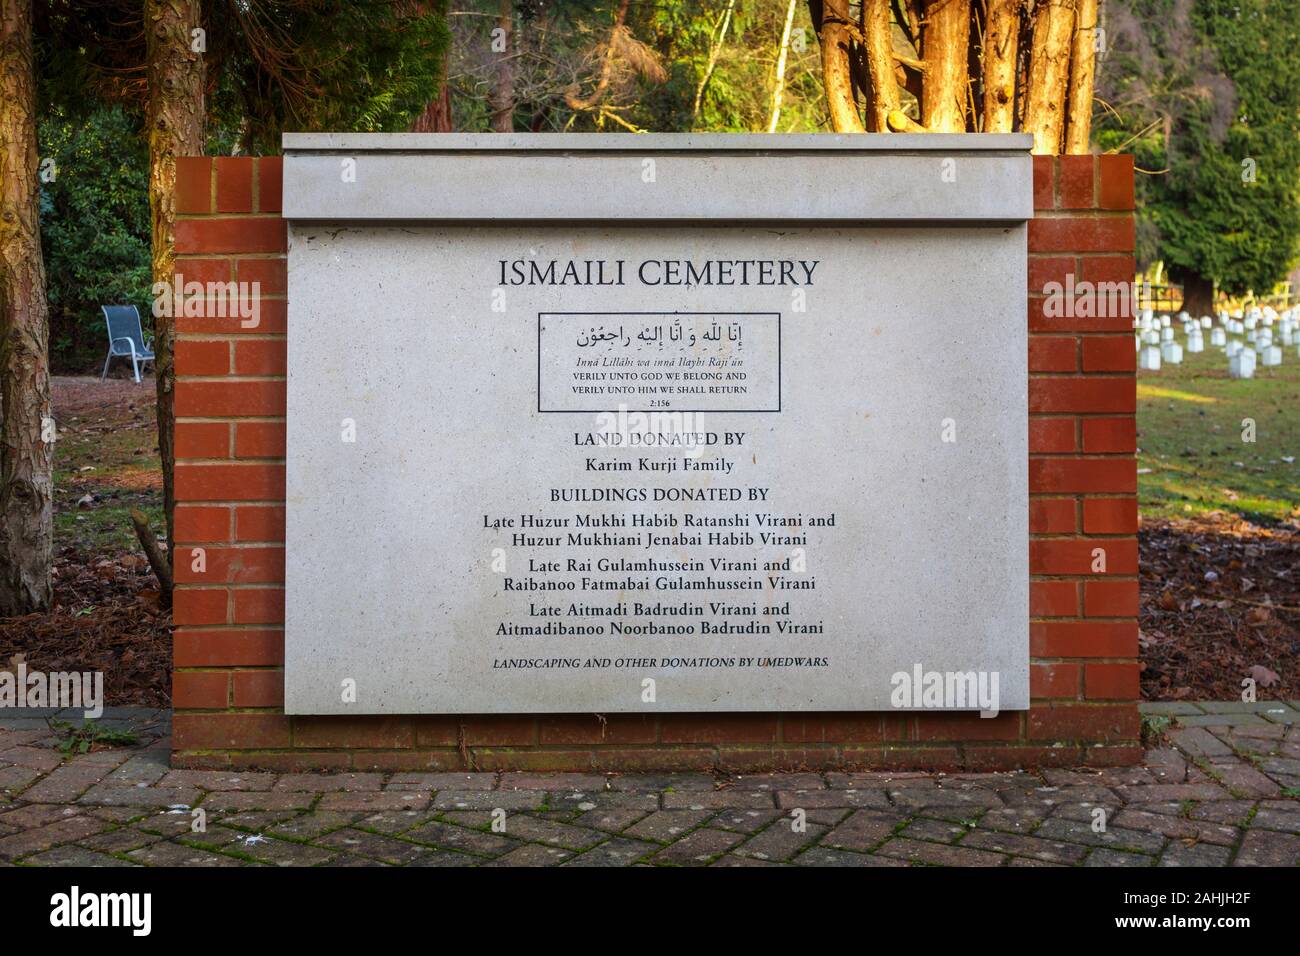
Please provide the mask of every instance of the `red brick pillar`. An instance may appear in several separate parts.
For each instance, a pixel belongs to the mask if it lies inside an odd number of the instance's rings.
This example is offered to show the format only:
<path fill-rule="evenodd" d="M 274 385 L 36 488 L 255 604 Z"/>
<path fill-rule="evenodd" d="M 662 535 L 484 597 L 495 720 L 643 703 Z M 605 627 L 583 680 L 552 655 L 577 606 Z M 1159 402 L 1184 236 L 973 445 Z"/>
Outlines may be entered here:
<path fill-rule="evenodd" d="M 283 649 L 286 222 L 280 216 L 281 162 L 280 158 L 181 158 L 177 178 L 176 276 L 185 282 L 258 283 L 255 326 L 208 298 L 200 315 L 179 315 L 176 320 L 176 470 L 174 646 L 174 747 L 190 766 L 229 764 L 224 751 L 290 747 L 289 720 L 279 712 L 283 699 Z"/>
<path fill-rule="evenodd" d="M 1037 765 L 1124 764 L 1139 759 L 1134 355 L 1129 313 L 1092 317 L 1051 317 L 1045 288 L 1051 283 L 1131 282 L 1133 275 L 1133 174 L 1130 156 L 1035 159 L 1035 219 L 1029 224 L 1030 524 L 1032 709 L 982 720 L 977 714 L 893 713 L 712 714 L 407 717 L 287 717 L 283 715 L 283 634 L 286 231 L 280 215 L 280 160 L 267 158 L 184 159 L 178 167 L 177 274 L 188 281 L 260 283 L 257 325 L 222 315 L 211 298 L 198 316 L 178 318 L 174 730 L 175 763 L 184 766 L 388 769 L 460 768 L 467 758 L 479 769 L 571 770 L 717 767 L 730 770 L 859 767 L 1000 769 Z"/>
<path fill-rule="evenodd" d="M 1075 289 L 1078 304 L 1091 290 L 1085 283 L 1133 283 L 1134 275 L 1133 163 L 1130 156 L 1034 157 L 1035 218 L 1029 225 L 1031 631 L 1032 705 L 1026 730 L 1028 740 L 1040 745 L 1078 744 L 1084 761 L 1093 764 L 1129 763 L 1139 759 L 1138 600 L 1136 466 L 1136 388 L 1132 309 L 1113 309 L 1103 296 L 1094 296 L 1093 308 L 1049 309 L 1049 283 Z"/>

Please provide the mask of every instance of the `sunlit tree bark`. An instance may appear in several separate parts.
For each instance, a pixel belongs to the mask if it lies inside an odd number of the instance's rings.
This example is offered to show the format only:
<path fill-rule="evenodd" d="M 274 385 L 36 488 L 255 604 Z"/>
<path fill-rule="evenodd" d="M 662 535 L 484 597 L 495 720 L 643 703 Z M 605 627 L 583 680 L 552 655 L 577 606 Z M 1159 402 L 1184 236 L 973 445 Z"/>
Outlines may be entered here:
<path fill-rule="evenodd" d="M 823 80 L 830 123 L 837 132 L 1008 132 L 1032 132 L 1035 153 L 1087 152 L 1093 94 L 1095 25 L 1099 0 L 861 0 L 859 22 L 851 21 L 849 0 L 808 0 L 821 45 Z"/>

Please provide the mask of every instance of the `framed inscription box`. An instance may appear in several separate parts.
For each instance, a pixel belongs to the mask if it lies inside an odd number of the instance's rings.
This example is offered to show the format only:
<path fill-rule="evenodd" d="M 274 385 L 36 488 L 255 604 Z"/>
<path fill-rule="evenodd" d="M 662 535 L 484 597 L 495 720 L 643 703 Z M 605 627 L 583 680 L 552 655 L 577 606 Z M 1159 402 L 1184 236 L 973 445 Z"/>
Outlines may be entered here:
<path fill-rule="evenodd" d="M 285 711 L 292 714 L 541 713 L 671 711 L 881 710 L 924 703 L 897 698 L 897 675 L 991 675 L 998 710 L 1028 707 L 1026 220 L 1032 215 L 1028 136 L 584 136 L 579 150 L 570 136 L 287 135 L 284 208 L 289 228 Z M 949 707 L 988 709 L 974 695 Z"/>

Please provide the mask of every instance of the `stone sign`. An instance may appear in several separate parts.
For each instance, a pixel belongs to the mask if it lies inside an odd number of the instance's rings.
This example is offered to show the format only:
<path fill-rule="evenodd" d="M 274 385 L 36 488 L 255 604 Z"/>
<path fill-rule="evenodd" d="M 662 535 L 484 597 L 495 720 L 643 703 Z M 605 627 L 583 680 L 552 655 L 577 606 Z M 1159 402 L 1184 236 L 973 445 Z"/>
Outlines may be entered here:
<path fill-rule="evenodd" d="M 1026 221 L 1032 214 L 1029 136 L 594 136 L 570 136 L 287 135 L 284 216 L 290 221 L 285 711 L 292 714 L 572 713 L 1027 708 L 1028 688 Z"/>

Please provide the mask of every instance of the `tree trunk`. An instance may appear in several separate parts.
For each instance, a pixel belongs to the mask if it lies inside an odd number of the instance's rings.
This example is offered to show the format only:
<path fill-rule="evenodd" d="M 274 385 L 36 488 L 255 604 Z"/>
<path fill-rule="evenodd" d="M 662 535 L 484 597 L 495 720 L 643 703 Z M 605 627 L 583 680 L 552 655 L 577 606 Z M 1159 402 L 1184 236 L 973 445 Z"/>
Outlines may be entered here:
<path fill-rule="evenodd" d="M 921 29 L 921 54 L 925 64 L 921 104 L 921 125 L 931 132 L 966 132 L 966 112 L 968 75 L 967 70 L 970 20 L 970 0 L 932 0 L 926 7 Z"/>
<path fill-rule="evenodd" d="M 692 113 L 692 129 L 694 129 L 702 106 L 704 93 L 716 67 L 734 12 L 736 0 L 729 0 L 717 32 L 717 39 L 715 43 L 711 43 L 705 70 L 696 88 Z"/>
<path fill-rule="evenodd" d="M 514 79 L 512 53 L 513 39 L 513 7 L 512 0 L 499 0 L 499 12 L 496 29 L 503 31 L 504 50 L 498 54 L 495 85 L 490 98 L 492 110 L 491 127 L 495 132 L 513 132 L 514 92 L 513 84 Z"/>
<path fill-rule="evenodd" d="M 1095 40 L 1098 12 L 1098 0 L 1077 0 L 1077 23 L 1074 35 L 1064 152 L 1068 154 L 1084 154 L 1089 152 L 1090 126 L 1095 77 Z"/>
<path fill-rule="evenodd" d="M 448 81 L 449 67 L 452 52 L 450 42 L 444 53 L 439 69 L 441 83 L 438 95 L 427 104 L 423 112 L 414 119 L 411 128 L 411 132 L 449 132 L 454 130 L 449 85 Z M 427 15 L 432 8 L 429 2 L 418 2 L 409 8 L 410 12 L 420 15 Z M 437 11 L 445 18 L 447 13 L 447 4 L 443 2 L 438 5 Z"/>
<path fill-rule="evenodd" d="M 52 595 L 52 413 L 50 405 L 48 357 L 48 317 L 40 236 L 37 174 L 38 159 L 31 0 L 0 0 L 0 616 L 20 615 L 48 608 Z"/>
<path fill-rule="evenodd" d="M 200 0 L 144 0 L 144 18 L 148 91 L 146 119 L 150 154 L 149 194 L 152 220 L 152 281 L 171 285 L 175 255 L 174 246 L 176 157 L 204 155 L 205 67 L 201 54 L 191 49 L 191 31 L 201 27 Z M 174 504 L 174 326 L 171 317 L 154 317 L 154 339 L 159 447 L 163 476 L 168 555 L 172 556 Z"/>
<path fill-rule="evenodd" d="M 793 21 L 795 13 L 797 0 L 789 0 L 782 36 L 779 45 L 779 52 L 775 72 L 775 78 L 770 119 L 766 132 L 772 133 L 776 131 L 780 114 L 785 83 L 785 75 Z"/>
<path fill-rule="evenodd" d="M 1182 283 L 1183 297 L 1182 310 L 1196 318 L 1214 315 L 1214 280 L 1195 274 L 1180 271 L 1171 277 Z"/>
<path fill-rule="evenodd" d="M 1014 131 L 1016 68 L 1020 27 L 1019 11 L 1021 0 L 989 0 L 987 25 L 984 42 L 983 69 L 984 91 L 983 114 L 983 131 L 1003 133 Z"/>
<path fill-rule="evenodd" d="M 1075 0 L 1040 0 L 1036 8 L 1025 103 L 1023 130 L 1034 135 L 1033 153 L 1051 155 L 1060 153 L 1064 124 L 1065 102 L 1069 71 L 1070 49 L 1075 17 Z"/>
<path fill-rule="evenodd" d="M 902 108 L 895 69 L 891 37 L 889 0 L 862 0 L 862 32 L 864 40 L 867 71 L 869 76 L 867 115 L 867 127 L 876 132 L 889 132 L 889 116 Z"/>
<path fill-rule="evenodd" d="M 865 132 L 853 95 L 849 53 L 852 23 L 849 17 L 849 0 L 824 0 L 819 35 L 822 56 L 823 80 L 827 95 L 828 108 L 833 129 L 840 133 Z"/>

